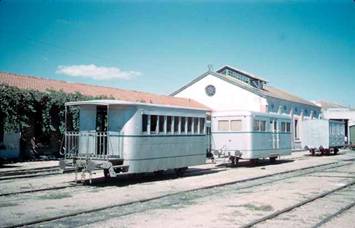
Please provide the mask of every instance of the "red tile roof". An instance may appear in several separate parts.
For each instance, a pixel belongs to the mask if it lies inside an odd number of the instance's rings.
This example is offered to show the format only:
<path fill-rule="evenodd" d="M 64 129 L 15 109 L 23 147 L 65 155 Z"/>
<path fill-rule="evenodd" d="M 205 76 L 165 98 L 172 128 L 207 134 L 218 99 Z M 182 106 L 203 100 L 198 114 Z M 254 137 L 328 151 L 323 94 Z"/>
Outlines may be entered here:
<path fill-rule="evenodd" d="M 209 109 L 209 108 L 191 99 L 181 98 L 174 97 L 144 92 L 129 90 L 107 87 L 78 83 L 73 83 L 57 80 L 48 79 L 30 76 L 25 76 L 8 73 L 0 72 L 0 84 L 4 84 L 22 89 L 30 89 L 39 91 L 44 92 L 50 90 L 55 90 L 57 91 L 62 90 L 67 93 L 73 93 L 78 92 L 84 95 L 91 96 L 101 96 L 112 97 L 115 99 L 135 102 L 139 102 L 156 104 L 163 105 L 180 106 L 190 108 L 205 109 Z"/>

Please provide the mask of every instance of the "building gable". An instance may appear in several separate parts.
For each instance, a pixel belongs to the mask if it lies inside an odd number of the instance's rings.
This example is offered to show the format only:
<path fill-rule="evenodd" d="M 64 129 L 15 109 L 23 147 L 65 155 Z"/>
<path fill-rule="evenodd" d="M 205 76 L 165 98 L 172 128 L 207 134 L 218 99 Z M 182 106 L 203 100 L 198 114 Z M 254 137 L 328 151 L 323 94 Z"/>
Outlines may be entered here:
<path fill-rule="evenodd" d="M 203 104 L 209 107 L 214 111 L 229 110 L 245 110 L 262 112 L 266 112 L 266 100 L 261 96 L 246 89 L 240 87 L 223 79 L 220 75 L 216 75 L 216 73 L 208 72 L 192 82 L 187 85 L 180 90 L 173 94 L 177 97 L 192 98 L 198 102 Z"/>

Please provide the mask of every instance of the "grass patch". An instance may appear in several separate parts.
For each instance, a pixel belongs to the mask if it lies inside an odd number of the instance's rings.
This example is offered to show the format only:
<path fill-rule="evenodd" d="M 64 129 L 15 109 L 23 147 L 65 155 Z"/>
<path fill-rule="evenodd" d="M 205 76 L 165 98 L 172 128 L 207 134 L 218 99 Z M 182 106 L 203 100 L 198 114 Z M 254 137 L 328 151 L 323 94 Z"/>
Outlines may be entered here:
<path fill-rule="evenodd" d="M 244 207 L 250 210 L 255 211 L 272 211 L 274 210 L 272 206 L 268 205 L 262 205 L 258 206 L 253 204 L 249 204 L 250 203 L 242 205 L 237 205 L 233 207 Z"/>
<path fill-rule="evenodd" d="M 17 206 L 18 204 L 17 203 L 7 202 L 0 202 L 0 208 L 5 207 Z"/>
<path fill-rule="evenodd" d="M 63 193 L 57 192 L 55 193 L 51 193 L 37 197 L 40 199 L 51 200 L 58 199 L 62 199 L 72 197 L 72 195 L 68 193 Z"/>

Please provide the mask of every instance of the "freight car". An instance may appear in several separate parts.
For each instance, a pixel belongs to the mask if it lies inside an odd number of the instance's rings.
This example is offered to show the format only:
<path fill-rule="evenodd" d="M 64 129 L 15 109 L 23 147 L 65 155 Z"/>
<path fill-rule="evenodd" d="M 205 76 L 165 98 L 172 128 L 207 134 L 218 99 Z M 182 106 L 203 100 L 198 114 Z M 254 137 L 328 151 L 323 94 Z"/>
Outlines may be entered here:
<path fill-rule="evenodd" d="M 338 154 L 339 148 L 344 147 L 345 143 L 345 126 L 344 122 L 340 121 L 331 120 L 323 119 L 313 119 L 311 120 L 304 120 L 302 127 L 302 133 L 304 137 L 303 144 L 304 148 L 310 151 L 314 156 L 317 151 L 322 155 L 331 153 Z"/>

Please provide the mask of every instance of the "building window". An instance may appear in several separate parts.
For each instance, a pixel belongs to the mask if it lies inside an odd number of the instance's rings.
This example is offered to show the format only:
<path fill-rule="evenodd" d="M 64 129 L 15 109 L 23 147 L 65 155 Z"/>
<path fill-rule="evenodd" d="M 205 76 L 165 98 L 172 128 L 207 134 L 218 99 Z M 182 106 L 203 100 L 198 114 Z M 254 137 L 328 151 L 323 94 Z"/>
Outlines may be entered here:
<path fill-rule="evenodd" d="M 230 127 L 231 131 L 241 131 L 242 129 L 242 120 L 231 120 L 230 123 Z"/>
<path fill-rule="evenodd" d="M 229 131 L 229 121 L 227 120 L 218 120 L 218 131 Z"/>
<path fill-rule="evenodd" d="M 298 121 L 296 118 L 294 121 L 294 137 L 295 139 L 299 139 L 298 128 Z"/>
<path fill-rule="evenodd" d="M 206 94 L 209 96 L 214 96 L 216 92 L 216 90 L 215 86 L 211 85 L 208 85 L 205 89 Z"/>

